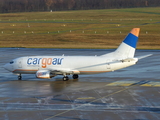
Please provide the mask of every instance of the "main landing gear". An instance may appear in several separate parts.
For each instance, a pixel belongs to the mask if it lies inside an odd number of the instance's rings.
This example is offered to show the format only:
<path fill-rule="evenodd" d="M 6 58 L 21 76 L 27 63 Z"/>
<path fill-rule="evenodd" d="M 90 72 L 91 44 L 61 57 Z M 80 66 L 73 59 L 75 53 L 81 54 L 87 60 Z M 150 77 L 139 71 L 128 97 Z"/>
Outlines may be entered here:
<path fill-rule="evenodd" d="M 22 78 L 21 73 L 18 77 L 18 80 L 22 80 Z"/>
<path fill-rule="evenodd" d="M 64 74 L 63 81 L 68 81 L 69 79 L 69 77 L 65 75 Z M 79 76 L 76 74 L 75 73 L 72 77 L 74 78 L 72 79 L 78 79 Z"/>
<path fill-rule="evenodd" d="M 69 79 L 69 77 L 68 76 L 64 76 L 63 79 L 63 81 L 68 81 Z"/>
<path fill-rule="evenodd" d="M 74 78 L 72 79 L 78 79 L 79 76 L 76 74 L 75 73 L 72 77 Z"/>

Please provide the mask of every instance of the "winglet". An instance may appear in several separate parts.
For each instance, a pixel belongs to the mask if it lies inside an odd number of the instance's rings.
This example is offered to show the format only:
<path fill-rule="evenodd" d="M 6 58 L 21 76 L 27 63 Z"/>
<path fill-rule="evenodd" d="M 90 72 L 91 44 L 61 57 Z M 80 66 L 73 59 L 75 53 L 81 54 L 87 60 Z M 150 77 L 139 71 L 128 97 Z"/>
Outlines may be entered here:
<path fill-rule="evenodd" d="M 130 46 L 134 48 L 136 48 L 137 43 L 140 30 L 140 28 L 133 28 L 128 35 L 124 40 L 123 42 Z"/>

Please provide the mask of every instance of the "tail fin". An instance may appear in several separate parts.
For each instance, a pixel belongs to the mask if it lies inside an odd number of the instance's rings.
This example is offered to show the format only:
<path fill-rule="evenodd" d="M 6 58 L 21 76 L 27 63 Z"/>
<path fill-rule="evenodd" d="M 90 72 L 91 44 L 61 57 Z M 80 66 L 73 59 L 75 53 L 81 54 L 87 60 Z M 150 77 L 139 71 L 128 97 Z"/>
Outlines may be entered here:
<path fill-rule="evenodd" d="M 130 32 L 126 37 L 124 40 L 116 50 L 114 53 L 115 54 L 122 58 L 133 58 L 135 53 L 137 43 L 140 30 L 140 28 L 133 28 Z"/>

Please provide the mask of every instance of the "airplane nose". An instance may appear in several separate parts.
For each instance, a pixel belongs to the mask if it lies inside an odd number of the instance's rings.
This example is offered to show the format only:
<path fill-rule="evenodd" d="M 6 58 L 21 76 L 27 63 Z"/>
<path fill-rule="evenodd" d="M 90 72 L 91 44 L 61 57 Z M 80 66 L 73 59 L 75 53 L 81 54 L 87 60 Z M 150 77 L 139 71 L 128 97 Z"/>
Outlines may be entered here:
<path fill-rule="evenodd" d="M 3 68 L 9 71 L 12 71 L 11 65 L 8 63 L 4 65 Z"/>

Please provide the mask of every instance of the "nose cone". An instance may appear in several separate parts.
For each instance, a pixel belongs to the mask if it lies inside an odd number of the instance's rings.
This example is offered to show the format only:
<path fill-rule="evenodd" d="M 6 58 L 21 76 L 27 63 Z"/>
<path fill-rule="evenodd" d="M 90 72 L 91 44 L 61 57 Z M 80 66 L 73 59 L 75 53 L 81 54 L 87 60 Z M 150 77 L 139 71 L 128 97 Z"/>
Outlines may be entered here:
<path fill-rule="evenodd" d="M 8 63 L 4 65 L 3 68 L 4 68 L 9 71 L 12 71 L 12 66 Z"/>

